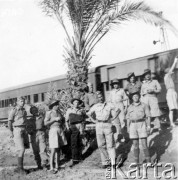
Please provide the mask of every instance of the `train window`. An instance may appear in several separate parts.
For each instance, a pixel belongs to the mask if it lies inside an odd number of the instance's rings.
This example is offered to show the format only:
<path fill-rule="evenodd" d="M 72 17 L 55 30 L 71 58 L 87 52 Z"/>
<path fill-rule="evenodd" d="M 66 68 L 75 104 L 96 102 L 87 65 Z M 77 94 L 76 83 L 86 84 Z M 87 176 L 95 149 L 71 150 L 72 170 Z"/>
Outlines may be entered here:
<path fill-rule="evenodd" d="M 34 103 L 38 102 L 38 94 L 34 94 Z"/>
<path fill-rule="evenodd" d="M 4 100 L 2 100 L 2 109 L 4 106 Z"/>
<path fill-rule="evenodd" d="M 31 99 L 29 94 L 27 97 L 28 102 L 30 103 Z"/>
<path fill-rule="evenodd" d="M 2 101 L 0 101 L 0 108 L 2 108 Z"/>
<path fill-rule="evenodd" d="M 5 103 L 5 107 L 8 107 L 8 100 L 6 98 Z"/>
<path fill-rule="evenodd" d="M 41 93 L 41 100 L 44 101 L 45 100 L 44 95 L 44 93 Z"/>

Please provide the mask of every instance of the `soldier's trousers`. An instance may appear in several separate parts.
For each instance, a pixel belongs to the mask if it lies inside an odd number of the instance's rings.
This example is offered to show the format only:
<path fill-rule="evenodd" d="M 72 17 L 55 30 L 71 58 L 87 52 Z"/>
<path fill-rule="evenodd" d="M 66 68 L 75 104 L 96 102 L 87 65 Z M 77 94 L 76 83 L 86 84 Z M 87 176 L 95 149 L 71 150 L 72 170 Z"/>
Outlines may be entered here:
<path fill-rule="evenodd" d="M 38 130 L 38 131 L 33 132 L 32 136 L 31 134 L 30 137 L 32 147 L 36 162 L 37 162 L 37 165 L 41 165 L 41 164 L 43 165 L 47 163 L 48 157 L 46 150 L 45 134 L 45 132 L 43 131 Z"/>
<path fill-rule="evenodd" d="M 112 125 L 113 124 L 109 123 L 98 122 L 96 125 L 96 131 L 97 143 L 100 151 L 101 159 L 103 165 L 107 165 L 108 156 L 110 159 L 112 164 L 114 165 L 115 163 L 116 154 L 115 150 L 115 146 L 114 137 L 112 129 Z"/>
<path fill-rule="evenodd" d="M 83 124 L 80 123 L 76 124 L 70 125 L 71 133 L 71 147 L 72 159 L 75 160 L 79 160 L 79 158 L 81 154 L 81 147 L 82 145 L 80 136 L 82 131 L 82 125 Z"/>

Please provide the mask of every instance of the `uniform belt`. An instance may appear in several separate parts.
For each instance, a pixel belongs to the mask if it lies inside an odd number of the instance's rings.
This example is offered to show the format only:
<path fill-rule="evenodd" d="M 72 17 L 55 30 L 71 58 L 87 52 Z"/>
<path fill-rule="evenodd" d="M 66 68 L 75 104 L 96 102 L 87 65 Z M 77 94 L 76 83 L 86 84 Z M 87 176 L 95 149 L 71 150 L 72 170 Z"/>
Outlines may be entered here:
<path fill-rule="evenodd" d="M 144 122 L 146 120 L 142 119 L 137 119 L 139 120 L 131 120 L 132 123 Z"/>
<path fill-rule="evenodd" d="M 25 128 L 27 126 L 23 125 L 18 125 L 20 126 L 12 126 L 16 128 L 16 127 L 21 128 Z"/>
<path fill-rule="evenodd" d="M 111 123 L 107 120 L 107 121 L 100 120 L 97 120 L 97 122 L 107 123 Z"/>

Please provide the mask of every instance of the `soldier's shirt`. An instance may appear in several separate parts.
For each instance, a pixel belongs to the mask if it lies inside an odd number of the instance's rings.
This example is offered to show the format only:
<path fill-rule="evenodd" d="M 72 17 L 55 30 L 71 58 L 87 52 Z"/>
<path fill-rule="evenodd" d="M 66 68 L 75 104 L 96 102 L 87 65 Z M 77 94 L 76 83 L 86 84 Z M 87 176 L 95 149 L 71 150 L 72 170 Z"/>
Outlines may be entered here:
<path fill-rule="evenodd" d="M 79 122 L 80 122 L 84 120 L 85 112 L 83 109 L 79 108 L 71 107 L 73 108 L 69 108 L 66 113 L 65 117 L 66 121 L 70 121 L 68 122 L 73 123 L 76 122 L 74 123 Z"/>
<path fill-rule="evenodd" d="M 126 119 L 131 120 L 135 120 L 144 119 L 146 117 L 150 117 L 151 115 L 149 109 L 149 107 L 144 103 L 141 102 L 137 103 L 132 103 L 129 107 L 127 112 Z"/>
<path fill-rule="evenodd" d="M 48 111 L 46 114 L 44 122 L 45 121 L 46 122 L 52 120 L 53 118 L 60 117 L 61 119 L 61 121 L 55 122 L 49 126 L 51 127 L 56 126 L 60 126 L 62 122 L 62 114 L 61 116 L 60 112 L 54 110 L 50 110 L 52 111 Z"/>
<path fill-rule="evenodd" d="M 89 110 L 91 106 L 92 106 L 98 102 L 97 94 L 89 92 L 90 93 L 86 93 L 84 98 L 84 102 L 85 104 L 86 110 Z"/>
<path fill-rule="evenodd" d="M 8 120 L 8 121 L 12 121 L 13 122 L 13 126 L 22 126 L 24 125 L 25 127 L 26 123 L 26 118 L 27 114 L 25 108 L 21 108 L 17 106 L 16 107 L 12 109 L 9 115 Z"/>
<path fill-rule="evenodd" d="M 91 107 L 91 108 L 87 114 L 88 115 L 93 115 L 93 113 L 95 113 L 96 119 L 97 120 L 106 121 L 111 120 L 109 119 L 113 116 L 113 112 L 114 114 L 119 112 L 121 110 L 117 108 L 113 105 L 114 104 L 108 103 L 104 102 L 106 103 L 98 103 Z"/>
<path fill-rule="evenodd" d="M 137 81 L 136 82 L 132 84 L 133 83 L 128 83 L 125 89 L 126 90 L 129 92 L 130 95 L 132 93 L 138 91 L 140 92 L 142 84 L 141 82 Z"/>
<path fill-rule="evenodd" d="M 44 129 L 44 117 L 41 115 L 37 116 L 34 116 L 28 120 L 27 121 L 27 128 L 29 128 L 29 131 L 41 130 Z"/>
<path fill-rule="evenodd" d="M 148 94 L 147 91 L 151 89 L 152 90 L 158 90 L 160 92 L 161 91 L 161 87 L 158 81 L 156 80 L 148 80 L 150 81 L 145 81 L 142 85 L 141 90 L 141 94 L 144 95 Z M 155 94 L 149 94 L 149 96 L 155 96 Z"/>
<path fill-rule="evenodd" d="M 108 98 L 108 102 L 114 103 L 115 104 L 123 102 L 123 100 L 127 100 L 128 98 L 123 88 L 119 88 L 121 89 L 113 89 L 112 92 L 111 90 Z"/>
<path fill-rule="evenodd" d="M 172 76 L 172 73 L 166 73 L 164 77 L 164 80 L 167 91 L 169 89 L 175 89 L 175 87 Z"/>

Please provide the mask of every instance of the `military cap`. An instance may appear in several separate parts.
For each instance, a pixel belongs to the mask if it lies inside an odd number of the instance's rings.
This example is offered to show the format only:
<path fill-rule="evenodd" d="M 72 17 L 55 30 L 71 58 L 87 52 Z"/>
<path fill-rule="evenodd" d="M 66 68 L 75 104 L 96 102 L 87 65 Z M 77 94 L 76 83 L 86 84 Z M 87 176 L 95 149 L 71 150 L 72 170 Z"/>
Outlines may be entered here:
<path fill-rule="evenodd" d="M 112 86 L 114 84 L 119 84 L 121 82 L 117 79 L 113 79 L 110 84 Z"/>
<path fill-rule="evenodd" d="M 22 100 L 25 101 L 25 99 L 22 95 L 21 97 L 18 97 L 17 100 L 18 101 Z"/>
<path fill-rule="evenodd" d="M 82 104 L 82 101 L 79 96 L 75 96 L 75 98 L 74 96 L 71 100 L 72 105 L 75 100 L 79 101 L 79 104 Z"/>
<path fill-rule="evenodd" d="M 59 104 L 59 101 L 57 100 L 53 100 L 49 105 L 49 109 L 50 109 L 54 108 L 52 107 Z"/>
<path fill-rule="evenodd" d="M 143 75 L 144 76 L 147 74 L 151 74 L 151 70 L 149 69 L 145 69 Z"/>
<path fill-rule="evenodd" d="M 128 77 L 127 80 L 129 81 L 132 76 L 134 76 L 135 78 L 135 76 L 134 72 L 132 72 L 128 74 L 127 77 Z"/>
<path fill-rule="evenodd" d="M 139 94 L 137 95 L 141 96 L 140 93 L 141 92 L 137 90 L 133 92 L 129 95 L 131 99 L 135 94 Z"/>

